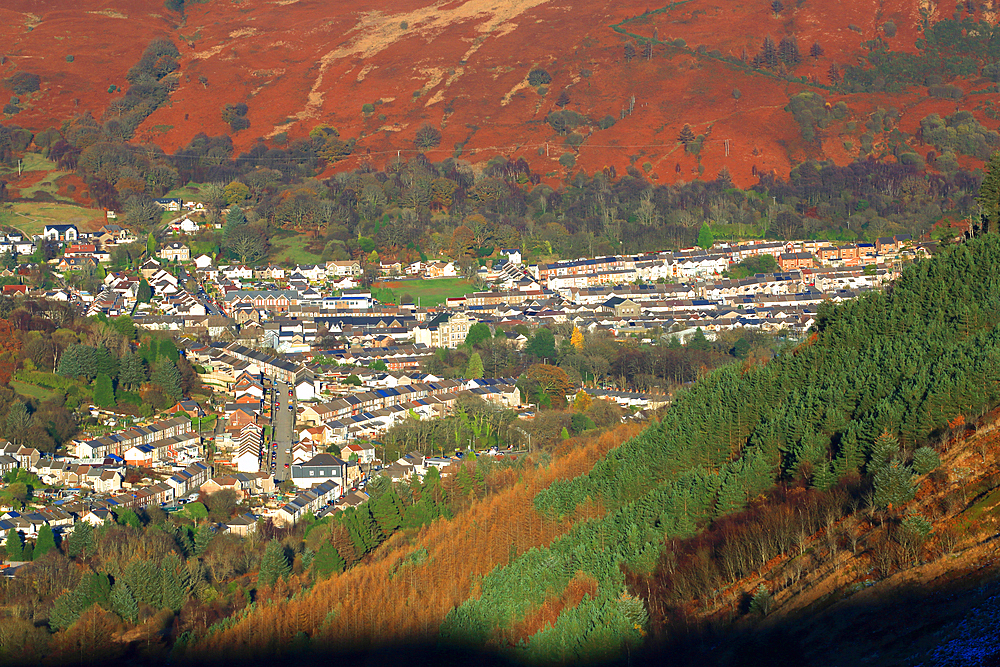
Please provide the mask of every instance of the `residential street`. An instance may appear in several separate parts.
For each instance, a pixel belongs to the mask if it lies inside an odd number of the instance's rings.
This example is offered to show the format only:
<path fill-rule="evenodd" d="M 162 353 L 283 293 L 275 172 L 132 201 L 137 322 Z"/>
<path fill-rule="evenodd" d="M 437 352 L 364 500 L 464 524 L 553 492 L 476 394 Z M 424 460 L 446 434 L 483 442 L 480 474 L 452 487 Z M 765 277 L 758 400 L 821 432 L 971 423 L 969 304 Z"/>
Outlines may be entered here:
<path fill-rule="evenodd" d="M 280 482 L 289 479 L 291 474 L 290 466 L 292 462 L 291 450 L 293 441 L 294 421 L 295 416 L 294 407 L 294 400 L 288 397 L 289 385 L 284 382 L 274 382 L 272 396 L 272 408 L 273 444 L 277 446 L 278 455 L 275 471 L 275 481 Z M 287 409 L 290 403 L 294 409 Z"/>

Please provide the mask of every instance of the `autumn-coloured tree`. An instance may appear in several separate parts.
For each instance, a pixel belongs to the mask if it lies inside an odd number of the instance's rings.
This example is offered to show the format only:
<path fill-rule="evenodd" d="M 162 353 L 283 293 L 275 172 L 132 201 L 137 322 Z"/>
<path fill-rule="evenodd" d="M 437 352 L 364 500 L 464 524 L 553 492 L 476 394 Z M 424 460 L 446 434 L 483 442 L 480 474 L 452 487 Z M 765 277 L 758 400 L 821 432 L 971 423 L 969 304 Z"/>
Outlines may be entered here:
<path fill-rule="evenodd" d="M 565 396 L 573 390 L 573 383 L 562 368 L 548 364 L 533 364 L 524 377 L 529 381 L 537 384 L 538 390 L 546 395 L 554 402 L 561 405 L 565 403 Z"/>
<path fill-rule="evenodd" d="M 571 344 L 577 351 L 582 352 L 584 348 L 584 338 L 582 333 L 579 328 L 574 325 L 570 340 Z"/>
<path fill-rule="evenodd" d="M 8 386 L 16 366 L 18 354 L 21 349 L 21 337 L 14 334 L 13 328 L 8 320 L 4 319 L 0 319 L 0 386 Z"/>
<path fill-rule="evenodd" d="M 475 241 L 474 235 L 471 229 L 465 225 L 461 225 L 453 232 L 451 249 L 455 256 L 466 254 L 473 252 Z"/>

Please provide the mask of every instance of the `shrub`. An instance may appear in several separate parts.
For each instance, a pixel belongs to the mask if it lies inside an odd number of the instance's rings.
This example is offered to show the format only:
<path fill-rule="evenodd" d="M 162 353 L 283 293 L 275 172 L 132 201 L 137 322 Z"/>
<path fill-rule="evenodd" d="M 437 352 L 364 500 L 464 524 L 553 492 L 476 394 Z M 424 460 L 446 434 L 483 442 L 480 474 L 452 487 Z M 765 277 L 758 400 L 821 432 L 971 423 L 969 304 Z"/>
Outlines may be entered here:
<path fill-rule="evenodd" d="M 608 129 L 613 126 L 616 122 L 615 118 L 609 114 L 604 117 L 599 123 L 600 129 Z"/>
<path fill-rule="evenodd" d="M 233 132 L 238 132 L 242 130 L 246 129 L 250 127 L 250 122 L 248 118 L 242 117 L 236 117 L 229 122 L 230 126 Z"/>
<path fill-rule="evenodd" d="M 250 123 L 246 116 L 249 107 L 244 103 L 236 103 L 234 104 L 225 104 L 222 110 L 222 120 L 230 125 L 231 129 L 236 132 L 250 127 Z"/>
<path fill-rule="evenodd" d="M 732 95 L 734 99 L 738 100 L 741 96 L 741 92 L 738 88 L 734 88 L 732 91 Z"/>
<path fill-rule="evenodd" d="M 362 112 L 366 114 L 370 114 L 374 112 L 374 105 L 371 103 L 366 103 L 362 105 Z"/>
<path fill-rule="evenodd" d="M 911 152 L 904 152 L 897 157 L 900 164 L 908 166 L 912 166 L 919 170 L 925 169 L 925 160 L 918 154 Z"/>
<path fill-rule="evenodd" d="M 928 94 L 932 97 L 951 99 L 959 99 L 964 95 L 964 91 L 957 86 L 949 84 L 945 85 L 934 85 L 928 87 Z"/>
<path fill-rule="evenodd" d="M 567 168 L 571 168 L 575 166 L 576 158 L 572 153 L 567 152 L 561 155 L 558 161 L 563 166 Z"/>
<path fill-rule="evenodd" d="M 682 38 L 678 38 L 672 41 L 673 45 L 677 47 L 682 48 L 686 47 L 686 41 Z"/>
<path fill-rule="evenodd" d="M 26 95 L 40 90 L 40 77 L 36 74 L 25 72 L 20 72 L 6 80 L 6 86 L 12 90 L 16 95 Z"/>
<path fill-rule="evenodd" d="M 528 83 L 532 86 L 546 85 L 550 83 L 552 79 L 548 72 L 543 69 L 535 69 L 530 71 L 528 77 Z"/>
<path fill-rule="evenodd" d="M 14 115 L 20 112 L 21 108 L 15 105 L 11 104 L 6 104 L 3 108 L 3 113 L 9 115 Z"/>
<path fill-rule="evenodd" d="M 401 21 L 398 27 L 402 30 L 407 30 L 409 26 L 408 27 L 408 23 L 405 21 Z"/>
<path fill-rule="evenodd" d="M 897 27 L 893 21 L 890 20 L 885 22 L 883 26 L 883 30 L 886 36 L 890 38 L 895 36 L 897 31 Z"/>
<path fill-rule="evenodd" d="M 74 62 L 75 58 L 73 55 L 67 55 L 65 58 L 66 62 L 70 63 Z"/>
<path fill-rule="evenodd" d="M 569 133 L 575 128 L 580 125 L 589 123 L 587 117 L 570 110 L 561 110 L 563 111 L 553 112 L 546 117 L 546 121 L 551 126 L 553 130 L 562 135 Z"/>
<path fill-rule="evenodd" d="M 441 134 L 438 129 L 430 125 L 425 124 L 417 131 L 414 142 L 418 149 L 424 150 L 436 147 L 440 144 L 441 138 Z"/>

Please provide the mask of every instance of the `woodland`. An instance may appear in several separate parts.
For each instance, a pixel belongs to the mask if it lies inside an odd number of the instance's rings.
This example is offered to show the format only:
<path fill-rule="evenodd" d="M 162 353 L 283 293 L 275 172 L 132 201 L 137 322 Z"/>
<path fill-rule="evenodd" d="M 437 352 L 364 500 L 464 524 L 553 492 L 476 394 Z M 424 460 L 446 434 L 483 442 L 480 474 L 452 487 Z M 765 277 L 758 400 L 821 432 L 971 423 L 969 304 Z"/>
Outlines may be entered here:
<path fill-rule="evenodd" d="M 151 335 L 136 328 L 129 316 L 111 319 L 79 317 L 67 304 L 39 299 L 16 300 L 6 297 L 0 300 L 0 330 L 3 346 L 0 356 L 0 412 L 6 416 L 0 423 L 0 430 L 8 440 L 49 453 L 55 452 L 79 433 L 80 427 L 98 428 L 95 418 L 81 415 L 80 407 L 91 403 L 100 407 L 114 407 L 123 415 L 147 417 L 174 404 L 182 396 L 201 396 L 203 391 L 196 370 L 180 355 L 172 338 Z"/>

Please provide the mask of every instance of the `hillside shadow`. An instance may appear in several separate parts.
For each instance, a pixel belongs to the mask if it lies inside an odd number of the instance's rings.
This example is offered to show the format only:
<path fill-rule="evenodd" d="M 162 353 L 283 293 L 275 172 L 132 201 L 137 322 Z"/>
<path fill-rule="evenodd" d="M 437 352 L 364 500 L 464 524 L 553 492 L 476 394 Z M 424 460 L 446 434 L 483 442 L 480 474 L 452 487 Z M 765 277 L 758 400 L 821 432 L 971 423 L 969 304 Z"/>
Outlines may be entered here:
<path fill-rule="evenodd" d="M 690 667 L 815 666 L 831 667 L 865 665 L 1000 665 L 1000 634 L 996 632 L 1000 618 L 1000 583 L 991 571 L 989 578 L 932 592 L 914 584 L 881 592 L 876 588 L 845 598 L 818 603 L 823 609 L 785 617 L 757 619 L 747 613 L 733 624 L 675 627 L 669 636 L 651 639 L 644 649 L 628 651 L 611 660 L 575 660 L 562 663 L 600 666 L 665 665 Z M 148 665 L 165 664 L 196 667 L 238 664 L 244 667 L 285 664 L 301 667 L 335 664 L 339 667 L 413 667 L 436 666 L 512 667 L 525 664 L 551 664 L 510 653 L 441 644 L 434 639 L 387 644 L 372 648 L 331 644 L 299 636 L 286 651 L 234 652 L 199 651 L 197 656 L 178 650 L 151 654 L 138 647 L 122 656 L 97 660 L 80 654 L 63 663 L 44 661 L 48 664 Z"/>

